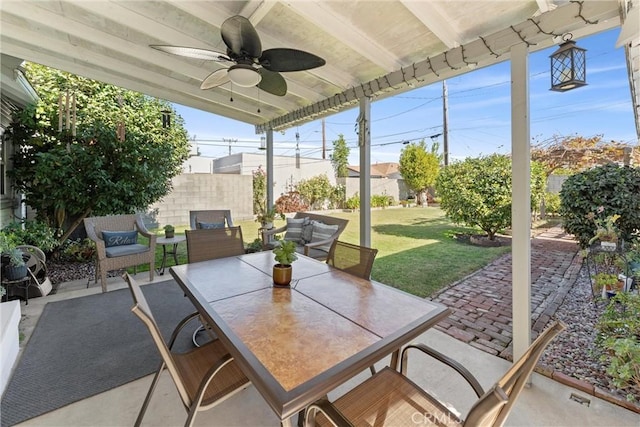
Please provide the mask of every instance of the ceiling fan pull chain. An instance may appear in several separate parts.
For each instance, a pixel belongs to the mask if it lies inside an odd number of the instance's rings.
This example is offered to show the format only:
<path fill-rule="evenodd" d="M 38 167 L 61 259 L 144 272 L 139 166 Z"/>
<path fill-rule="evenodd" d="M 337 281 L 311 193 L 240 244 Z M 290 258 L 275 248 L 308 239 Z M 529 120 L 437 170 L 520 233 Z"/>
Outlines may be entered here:
<path fill-rule="evenodd" d="M 233 102 L 233 83 L 231 80 L 230 85 L 231 83 L 231 91 L 230 102 Z"/>

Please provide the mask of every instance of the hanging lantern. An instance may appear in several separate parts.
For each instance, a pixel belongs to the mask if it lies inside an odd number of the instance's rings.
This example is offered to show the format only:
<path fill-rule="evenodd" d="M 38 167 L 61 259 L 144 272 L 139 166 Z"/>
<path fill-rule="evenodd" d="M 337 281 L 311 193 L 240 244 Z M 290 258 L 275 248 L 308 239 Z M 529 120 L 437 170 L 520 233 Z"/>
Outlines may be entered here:
<path fill-rule="evenodd" d="M 169 128 L 171 125 L 171 111 L 169 110 L 163 110 L 161 111 L 162 115 L 162 122 L 163 128 Z"/>
<path fill-rule="evenodd" d="M 564 42 L 560 46 L 550 57 L 551 63 L 551 91 L 565 92 L 586 85 L 586 50 L 576 46 L 575 42 L 571 41 L 572 35 L 568 34 L 563 37 Z"/>

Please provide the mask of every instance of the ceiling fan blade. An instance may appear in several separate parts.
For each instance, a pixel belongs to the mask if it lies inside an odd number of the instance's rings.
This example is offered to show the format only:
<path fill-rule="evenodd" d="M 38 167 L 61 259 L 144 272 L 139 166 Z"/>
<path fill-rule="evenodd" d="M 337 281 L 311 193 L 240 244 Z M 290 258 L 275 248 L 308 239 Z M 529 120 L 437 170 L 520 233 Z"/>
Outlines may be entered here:
<path fill-rule="evenodd" d="M 281 72 L 300 71 L 306 70 L 322 66 L 326 64 L 325 60 L 317 56 L 307 52 L 294 49 L 282 48 L 269 49 L 264 51 L 259 59 L 259 63 L 265 68 L 271 71 Z"/>
<path fill-rule="evenodd" d="M 260 82 L 257 87 L 267 92 L 277 96 L 284 96 L 287 91 L 287 85 L 285 79 L 279 73 L 270 71 L 262 68 L 258 70 L 262 77 Z"/>
<path fill-rule="evenodd" d="M 228 68 L 223 68 L 215 71 L 205 78 L 202 82 L 200 88 L 204 90 L 219 86 L 226 83 L 230 81 L 228 74 Z"/>
<path fill-rule="evenodd" d="M 232 62 L 230 58 L 226 55 L 222 53 L 211 50 L 196 48 L 175 46 L 163 45 L 149 45 L 153 48 L 161 51 L 167 53 L 180 56 L 204 60 L 223 61 Z"/>
<path fill-rule="evenodd" d="M 244 56 L 248 55 L 253 58 L 259 58 L 262 52 L 261 42 L 257 32 L 254 27 L 248 19 L 240 15 L 236 15 L 225 20 L 221 26 L 221 35 L 224 42 L 232 53 L 238 56 Z"/>

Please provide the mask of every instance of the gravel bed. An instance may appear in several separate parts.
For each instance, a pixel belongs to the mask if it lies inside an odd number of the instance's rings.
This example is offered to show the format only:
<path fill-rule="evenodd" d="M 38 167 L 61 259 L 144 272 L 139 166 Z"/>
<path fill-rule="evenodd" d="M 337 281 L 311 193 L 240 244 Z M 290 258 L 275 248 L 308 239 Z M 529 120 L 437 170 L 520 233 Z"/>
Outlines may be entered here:
<path fill-rule="evenodd" d="M 607 363 L 599 360 L 602 353 L 595 343 L 596 333 L 595 327 L 601 314 L 608 303 L 600 298 L 594 299 L 591 293 L 591 282 L 584 266 L 580 271 L 576 282 L 555 314 L 555 318 L 562 321 L 567 325 L 567 329 L 553 340 L 541 358 L 540 364 L 547 366 L 579 380 L 584 381 L 623 400 L 626 400 L 626 393 L 619 391 L 613 384 L 610 378 L 606 373 Z M 640 401 L 640 394 L 636 392 L 634 396 L 636 402 Z"/>
<path fill-rule="evenodd" d="M 556 312 L 555 318 L 563 321 L 567 326 L 567 330 L 554 339 L 541 358 L 540 363 L 555 370 L 593 385 L 623 400 L 627 398 L 625 394 L 617 390 L 606 373 L 606 365 L 600 361 L 601 353 L 594 342 L 596 334 L 595 326 L 606 305 L 604 301 L 592 298 L 591 291 L 591 284 L 585 267 L 580 271 L 576 282 L 561 305 Z M 53 285 L 68 281 L 93 277 L 95 273 L 93 263 L 64 263 L 48 262 L 48 269 Z M 640 394 L 634 395 L 636 402 L 640 401 Z M 110 275 L 119 274 L 112 271 Z"/>

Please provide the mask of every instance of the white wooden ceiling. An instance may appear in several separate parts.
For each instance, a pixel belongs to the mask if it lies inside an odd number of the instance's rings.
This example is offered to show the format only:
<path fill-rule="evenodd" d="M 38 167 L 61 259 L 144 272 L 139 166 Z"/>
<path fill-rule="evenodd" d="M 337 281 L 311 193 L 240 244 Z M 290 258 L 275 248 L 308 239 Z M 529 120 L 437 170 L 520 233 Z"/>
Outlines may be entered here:
<path fill-rule="evenodd" d="M 87 0 L 27 1 L 1 0 L 0 49 L 3 53 L 251 124 L 260 132 L 270 127 L 279 130 L 351 107 L 364 95 L 377 99 L 402 92 L 508 59 L 510 46 L 524 42 L 534 51 L 557 44 L 559 36 L 570 31 L 575 39 L 621 25 L 622 0 L 575 1 L 557 0 L 524 0 L 480 1 L 476 0 L 322 1 L 295 0 L 203 1 L 111 1 Z M 286 47 L 308 51 L 326 59 L 326 65 L 311 71 L 283 73 L 288 85 L 287 96 L 278 97 L 256 89 L 227 85 L 204 91 L 199 88 L 201 80 L 222 65 L 215 62 L 176 57 L 150 48 L 149 44 L 168 44 L 226 51 L 220 36 L 220 26 L 225 19 L 236 14 L 249 18 L 260 36 L 263 48 Z"/>

